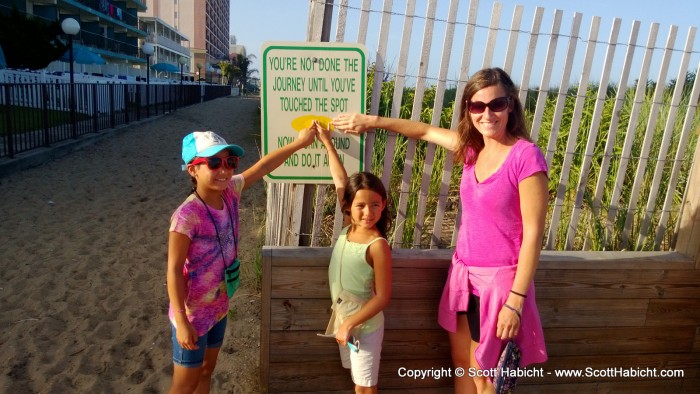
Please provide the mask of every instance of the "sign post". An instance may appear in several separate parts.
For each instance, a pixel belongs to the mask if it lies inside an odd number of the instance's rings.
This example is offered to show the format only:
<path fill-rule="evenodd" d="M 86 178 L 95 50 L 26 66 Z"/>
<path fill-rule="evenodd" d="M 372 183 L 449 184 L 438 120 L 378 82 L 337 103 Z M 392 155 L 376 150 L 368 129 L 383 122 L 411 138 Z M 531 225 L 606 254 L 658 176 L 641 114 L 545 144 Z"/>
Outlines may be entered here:
<path fill-rule="evenodd" d="M 366 71 L 366 49 L 360 44 L 304 42 L 300 43 L 280 42 L 271 42 L 263 45 L 262 52 L 261 126 L 263 155 L 292 142 L 300 131 L 311 126 L 313 120 L 317 120 L 325 127 L 330 127 L 330 120 L 338 114 L 350 112 L 365 113 Z M 316 140 L 313 144 L 295 153 L 283 164 L 265 178 L 270 183 L 332 183 L 326 149 Z M 360 171 L 364 168 L 364 136 L 345 134 L 331 129 L 333 141 L 346 170 L 350 174 Z"/>

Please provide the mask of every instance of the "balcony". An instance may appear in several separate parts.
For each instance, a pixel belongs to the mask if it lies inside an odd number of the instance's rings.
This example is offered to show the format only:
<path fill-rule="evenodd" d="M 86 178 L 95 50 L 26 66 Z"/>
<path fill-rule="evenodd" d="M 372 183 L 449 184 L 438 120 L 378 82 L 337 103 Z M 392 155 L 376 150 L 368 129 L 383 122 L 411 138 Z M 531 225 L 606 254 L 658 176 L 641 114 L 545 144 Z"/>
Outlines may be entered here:
<path fill-rule="evenodd" d="M 190 56 L 190 52 L 189 48 L 187 48 L 168 38 L 163 36 L 157 35 L 154 39 L 153 43 L 157 45 L 168 49 L 181 55 L 188 57 Z"/>
<path fill-rule="evenodd" d="M 127 5 L 132 5 L 139 11 L 146 11 L 147 9 L 147 7 L 145 3 L 139 0 L 125 0 Z"/>
<path fill-rule="evenodd" d="M 114 25 L 116 31 L 120 32 L 124 31 L 131 35 L 144 38 L 147 34 L 137 28 L 137 16 L 127 12 L 127 10 L 121 10 L 121 12 L 114 11 L 114 16 L 110 15 L 110 9 L 103 10 L 105 2 L 101 5 L 100 0 L 57 0 L 59 7 L 68 10 L 76 11 L 82 14 L 80 18 L 86 20 L 94 20 L 96 16 L 103 23 L 110 23 Z M 92 18 L 83 14 L 83 13 L 91 14 Z"/>

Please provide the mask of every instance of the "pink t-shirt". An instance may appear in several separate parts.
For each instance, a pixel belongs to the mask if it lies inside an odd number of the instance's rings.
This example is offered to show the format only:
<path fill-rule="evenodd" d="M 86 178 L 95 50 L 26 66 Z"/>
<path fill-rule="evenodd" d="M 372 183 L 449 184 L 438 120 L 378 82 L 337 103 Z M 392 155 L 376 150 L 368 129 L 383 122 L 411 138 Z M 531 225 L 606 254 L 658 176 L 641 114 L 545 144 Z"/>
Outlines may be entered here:
<path fill-rule="evenodd" d="M 521 138 L 513 145 L 504 162 L 498 170 L 482 182 L 478 182 L 473 165 L 464 165 L 460 188 L 460 194 L 462 206 L 462 214 L 455 254 L 466 264 L 471 266 L 492 267 L 517 264 L 523 235 L 522 218 L 520 208 L 519 183 L 526 178 L 538 172 L 547 172 L 546 160 L 537 145 Z"/>
<path fill-rule="evenodd" d="M 170 231 L 180 233 L 190 238 L 191 242 L 183 270 L 186 291 L 185 302 L 187 317 L 197 331 L 198 336 L 204 335 L 227 314 L 229 302 L 224 277 L 224 257 L 228 266 L 236 257 L 236 247 L 233 234 L 239 235 L 238 210 L 240 196 L 245 181 L 242 175 L 233 175 L 228 187 L 222 194 L 225 205 L 221 211 L 208 206 L 209 211 L 216 222 L 216 228 L 205 206 L 193 192 L 173 213 L 170 223 Z M 169 312 L 170 321 L 175 326 L 174 312 L 171 305 Z M 221 245 L 217 239 L 216 229 L 218 229 Z M 221 247 L 223 245 L 223 259 Z"/>

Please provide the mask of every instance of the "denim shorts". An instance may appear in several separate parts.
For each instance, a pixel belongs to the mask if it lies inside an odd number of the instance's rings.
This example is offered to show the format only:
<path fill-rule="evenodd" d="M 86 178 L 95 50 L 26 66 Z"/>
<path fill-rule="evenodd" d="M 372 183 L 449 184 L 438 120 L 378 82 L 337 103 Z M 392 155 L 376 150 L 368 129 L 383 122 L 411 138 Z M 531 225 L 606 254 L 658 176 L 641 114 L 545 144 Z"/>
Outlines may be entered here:
<path fill-rule="evenodd" d="M 204 359 L 205 352 L 207 348 L 219 348 L 222 346 L 227 323 L 227 317 L 224 317 L 217 323 L 206 333 L 198 338 L 196 344 L 200 349 L 194 350 L 183 349 L 177 340 L 175 327 L 171 325 L 172 336 L 171 334 L 173 350 L 173 362 L 178 365 L 188 368 L 197 368 L 202 366 Z"/>

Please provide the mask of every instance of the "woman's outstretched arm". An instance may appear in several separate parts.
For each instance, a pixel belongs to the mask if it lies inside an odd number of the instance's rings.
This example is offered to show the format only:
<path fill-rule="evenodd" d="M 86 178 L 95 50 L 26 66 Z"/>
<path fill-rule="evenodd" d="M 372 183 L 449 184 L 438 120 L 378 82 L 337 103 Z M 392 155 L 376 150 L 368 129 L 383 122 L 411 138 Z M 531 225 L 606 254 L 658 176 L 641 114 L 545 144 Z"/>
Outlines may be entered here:
<path fill-rule="evenodd" d="M 341 131 L 351 133 L 360 133 L 372 128 L 376 128 L 388 130 L 405 136 L 414 139 L 419 139 L 436 144 L 445 148 L 452 152 L 456 152 L 458 148 L 459 144 L 458 134 L 451 130 L 432 126 L 428 124 L 409 120 L 353 113 L 351 114 L 340 114 L 333 119 L 332 123 L 334 127 Z"/>

